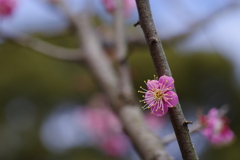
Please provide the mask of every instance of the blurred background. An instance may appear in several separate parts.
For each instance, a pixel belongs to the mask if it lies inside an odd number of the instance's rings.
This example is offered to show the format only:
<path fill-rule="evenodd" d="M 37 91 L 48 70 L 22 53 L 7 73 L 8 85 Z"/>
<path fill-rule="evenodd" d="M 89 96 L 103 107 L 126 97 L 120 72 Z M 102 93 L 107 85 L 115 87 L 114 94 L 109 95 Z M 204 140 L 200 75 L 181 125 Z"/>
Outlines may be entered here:
<path fill-rule="evenodd" d="M 57 1 L 49 0 L 10 0 L 0 0 L 0 159 L 7 160 L 91 160 L 95 159 L 104 160 L 114 159 L 123 160 L 139 160 L 127 138 L 120 129 L 121 125 L 110 109 L 109 103 L 99 90 L 91 74 L 84 64 L 56 59 L 45 55 L 16 41 L 23 33 L 28 34 L 51 44 L 68 48 L 78 48 L 78 42 L 75 29 L 71 25 L 66 16 L 56 5 Z M 175 84 L 184 113 L 188 120 L 192 121 L 196 120 L 196 113 L 198 108 L 202 108 L 205 114 L 212 107 L 218 108 L 227 104 L 229 108 L 228 116 L 230 120 L 230 125 L 236 136 L 240 135 L 239 115 L 240 111 L 240 31 L 240 0 L 223 1 L 219 0 L 202 1 L 168 0 L 150 0 L 151 7 L 157 30 L 162 42 L 175 80 Z M 132 25 L 138 21 L 137 7 L 133 4 L 125 15 L 128 47 L 129 61 L 136 94 L 139 87 L 144 85 L 144 80 L 151 79 L 155 73 L 151 58 L 140 27 L 136 27 Z M 103 0 L 65 0 L 72 14 L 76 14 L 87 8 L 92 17 L 97 32 L 106 50 L 111 54 L 111 43 L 113 33 L 111 13 L 107 11 L 103 4 Z M 240 156 L 239 150 L 240 144 L 236 138 L 234 142 L 225 147 L 213 147 L 199 132 L 191 136 L 200 158 L 204 159 L 233 160 L 238 160 Z M 167 116 L 160 118 L 149 116 L 145 110 L 146 114 L 145 118 L 150 127 L 160 136 L 172 133 L 172 128 Z M 181 156 L 177 143 L 173 142 L 166 146 L 169 153 L 178 160 Z M 105 121 L 112 121 L 106 125 Z"/>

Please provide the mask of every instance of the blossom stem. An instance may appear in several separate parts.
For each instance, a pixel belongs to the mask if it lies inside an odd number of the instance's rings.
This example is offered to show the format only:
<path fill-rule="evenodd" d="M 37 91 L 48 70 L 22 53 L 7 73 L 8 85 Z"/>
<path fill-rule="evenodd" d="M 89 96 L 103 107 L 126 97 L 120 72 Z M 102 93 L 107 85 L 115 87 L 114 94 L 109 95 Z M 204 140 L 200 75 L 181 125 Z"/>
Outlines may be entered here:
<path fill-rule="evenodd" d="M 152 18 L 152 14 L 150 8 L 149 0 L 136 0 L 139 16 L 139 22 L 144 33 L 150 52 L 153 61 L 157 74 L 159 77 L 163 75 L 172 76 L 171 71 L 162 46 L 160 38 L 159 38 Z M 195 150 L 191 140 L 187 125 L 185 124 L 186 120 L 183 114 L 180 104 L 179 103 L 174 107 L 169 108 L 169 115 L 176 135 L 181 152 L 184 160 L 198 160 L 198 157 Z"/>

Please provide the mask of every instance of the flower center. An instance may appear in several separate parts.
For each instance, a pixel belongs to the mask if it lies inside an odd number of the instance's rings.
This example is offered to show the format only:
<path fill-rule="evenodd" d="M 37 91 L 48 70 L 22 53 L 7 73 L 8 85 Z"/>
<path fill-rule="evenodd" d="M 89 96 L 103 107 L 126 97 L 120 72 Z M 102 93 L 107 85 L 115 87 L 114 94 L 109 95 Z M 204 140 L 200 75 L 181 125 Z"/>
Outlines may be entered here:
<path fill-rule="evenodd" d="M 163 95 L 162 91 L 158 89 L 154 91 L 153 94 L 155 99 L 160 100 L 162 99 Z"/>

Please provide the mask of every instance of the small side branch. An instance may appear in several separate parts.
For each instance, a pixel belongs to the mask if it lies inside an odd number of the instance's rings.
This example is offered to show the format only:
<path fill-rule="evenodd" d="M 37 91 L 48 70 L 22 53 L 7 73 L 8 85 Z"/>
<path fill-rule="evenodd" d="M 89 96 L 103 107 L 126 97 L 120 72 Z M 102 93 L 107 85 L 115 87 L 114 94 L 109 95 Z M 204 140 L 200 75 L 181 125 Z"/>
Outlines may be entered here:
<path fill-rule="evenodd" d="M 193 124 L 193 122 L 191 121 L 186 121 L 182 124 L 188 125 L 189 124 Z"/>
<path fill-rule="evenodd" d="M 50 57 L 59 59 L 64 60 L 73 61 L 77 61 L 82 60 L 82 58 L 81 51 L 77 49 L 69 49 L 51 44 L 40 39 L 26 35 L 13 39 L 14 42 L 22 46 L 31 48 L 32 49 Z"/>
<path fill-rule="evenodd" d="M 170 134 L 164 137 L 163 140 L 163 144 L 166 145 L 176 140 L 176 136 L 175 133 L 171 133 L 173 134 Z M 189 133 L 192 134 L 197 132 L 201 130 L 203 127 L 199 122 L 196 122 L 194 125 L 189 128 Z"/>
<path fill-rule="evenodd" d="M 140 21 L 137 21 L 134 25 L 134 27 L 138 27 L 136 26 L 140 25 Z"/>
<path fill-rule="evenodd" d="M 185 39 L 194 33 L 201 28 L 202 28 L 212 22 L 218 17 L 222 14 L 229 11 L 238 10 L 240 6 L 238 2 L 234 0 L 228 1 L 228 4 L 225 5 L 221 7 L 220 7 L 212 12 L 211 14 L 202 19 L 192 23 L 193 24 L 190 24 L 189 28 L 186 32 L 182 32 L 182 33 L 168 38 L 164 40 L 169 41 L 177 42 L 180 40 Z M 191 14 L 191 15 L 195 14 L 191 12 L 184 3 L 186 2 L 182 1 L 177 1 L 177 3 L 181 4 L 180 8 L 181 8 L 188 13 L 185 14 Z"/>

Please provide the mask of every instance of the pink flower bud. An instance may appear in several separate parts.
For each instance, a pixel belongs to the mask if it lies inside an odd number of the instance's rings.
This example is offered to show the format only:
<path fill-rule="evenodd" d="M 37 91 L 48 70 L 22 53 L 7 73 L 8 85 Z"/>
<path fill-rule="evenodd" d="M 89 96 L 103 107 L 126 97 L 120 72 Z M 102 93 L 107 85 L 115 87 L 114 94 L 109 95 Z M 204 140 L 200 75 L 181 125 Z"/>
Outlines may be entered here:
<path fill-rule="evenodd" d="M 131 12 L 132 12 L 135 7 L 136 9 L 136 5 L 135 0 L 122 0 L 123 2 L 123 4 L 124 14 L 127 18 Z M 116 1 L 114 0 L 101 0 L 105 8 L 108 12 L 112 14 L 115 11 L 116 7 Z"/>
<path fill-rule="evenodd" d="M 119 135 L 112 136 L 107 138 L 108 139 L 103 140 L 100 145 L 102 150 L 109 155 L 114 157 L 118 157 L 124 155 L 127 151 L 129 148 L 129 144 L 127 138 L 123 134 L 119 134 Z"/>
<path fill-rule="evenodd" d="M 127 153 L 130 147 L 130 145 L 129 141 L 127 137 L 123 132 L 121 123 L 116 115 L 107 107 L 105 107 L 100 108 L 86 108 L 80 118 L 85 131 L 87 131 L 92 137 L 92 139 L 96 145 L 97 146 L 105 153 L 111 156 L 116 157 L 122 156 Z M 156 117 L 149 114 L 148 114 L 144 117 L 146 122 L 150 129 L 157 132 L 164 124 L 165 123 L 165 119 L 160 119 Z"/>

